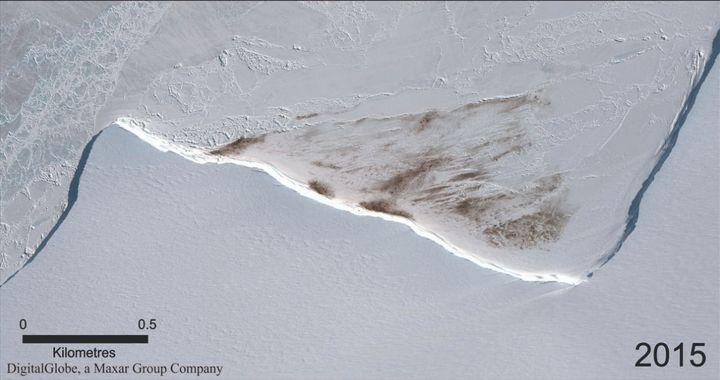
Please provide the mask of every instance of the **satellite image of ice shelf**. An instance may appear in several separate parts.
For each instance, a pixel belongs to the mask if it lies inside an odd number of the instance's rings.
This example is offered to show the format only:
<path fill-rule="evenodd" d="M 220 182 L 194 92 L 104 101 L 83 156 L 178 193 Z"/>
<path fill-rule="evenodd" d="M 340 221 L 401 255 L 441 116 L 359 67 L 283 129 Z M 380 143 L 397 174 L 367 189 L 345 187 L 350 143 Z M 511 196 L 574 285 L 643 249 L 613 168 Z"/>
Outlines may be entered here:
<path fill-rule="evenodd" d="M 716 379 L 720 378 L 720 67 L 720 2 L 10 2 L 0 2 L 0 379 Z"/>

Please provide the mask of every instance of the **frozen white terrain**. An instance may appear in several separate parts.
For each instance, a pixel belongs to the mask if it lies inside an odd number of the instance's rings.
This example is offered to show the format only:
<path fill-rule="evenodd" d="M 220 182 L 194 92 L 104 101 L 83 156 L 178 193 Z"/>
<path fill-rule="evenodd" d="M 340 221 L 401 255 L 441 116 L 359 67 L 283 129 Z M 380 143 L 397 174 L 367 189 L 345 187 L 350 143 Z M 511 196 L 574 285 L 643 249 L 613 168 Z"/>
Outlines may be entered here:
<path fill-rule="evenodd" d="M 484 266 L 528 280 L 580 283 L 612 254 L 627 229 L 628 210 L 659 157 L 661 149 L 705 65 L 720 14 L 717 3 L 686 3 L 419 3 L 149 3 L 85 4 L 2 3 L 1 8 L 0 188 L 0 283 L 16 273 L 42 246 L 72 200 L 70 182 L 89 138 L 122 116 L 126 127 L 134 120 L 147 140 L 196 160 L 241 161 L 271 169 L 296 188 L 315 188 L 334 197 L 325 203 L 357 212 L 388 212 L 451 251 Z"/>
<path fill-rule="evenodd" d="M 19 344 L 18 318 L 27 317 L 30 333 L 133 333 L 137 318 L 159 318 L 147 347 L 120 347 L 114 363 L 169 364 L 173 361 L 224 365 L 222 378 L 386 378 L 595 379 L 628 378 L 717 379 L 718 374 L 720 299 L 720 203 L 718 174 L 720 71 L 716 66 L 681 134 L 678 143 L 643 202 L 641 220 L 619 255 L 589 281 L 576 286 L 524 282 L 459 259 L 398 223 L 350 215 L 300 196 L 263 173 L 233 165 L 197 165 L 171 153 L 161 153 L 119 128 L 108 129 L 96 140 L 80 180 L 78 202 L 39 257 L 0 289 L 0 359 L 1 363 L 44 360 L 48 349 Z M 708 361 L 703 367 L 634 368 L 640 353 L 634 349 L 640 341 L 678 343 L 704 342 Z M 72 363 L 94 362 L 75 358 Z"/>
<path fill-rule="evenodd" d="M 9 366 L 41 362 L 98 363 L 98 359 L 52 358 L 49 346 L 20 344 L 21 334 L 137 334 L 139 318 L 158 320 L 148 345 L 121 346 L 109 364 L 222 365 L 222 378 L 396 378 L 583 379 L 629 378 L 720 379 L 720 85 L 720 3 L 378 2 L 98 3 L 0 2 L 0 378 L 25 378 Z M 636 368 L 639 342 L 686 345 L 684 367 L 672 351 L 667 367 Z M 706 361 L 702 367 L 689 365 L 691 344 L 702 343 Z"/>

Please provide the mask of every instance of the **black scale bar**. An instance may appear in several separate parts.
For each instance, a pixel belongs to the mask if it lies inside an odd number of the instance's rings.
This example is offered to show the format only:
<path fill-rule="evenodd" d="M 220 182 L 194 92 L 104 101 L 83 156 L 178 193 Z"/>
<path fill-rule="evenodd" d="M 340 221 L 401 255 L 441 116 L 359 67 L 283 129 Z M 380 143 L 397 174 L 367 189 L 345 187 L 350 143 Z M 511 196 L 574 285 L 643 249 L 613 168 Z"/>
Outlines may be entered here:
<path fill-rule="evenodd" d="M 25 344 L 148 344 L 148 335 L 23 335 L 22 342 Z"/>

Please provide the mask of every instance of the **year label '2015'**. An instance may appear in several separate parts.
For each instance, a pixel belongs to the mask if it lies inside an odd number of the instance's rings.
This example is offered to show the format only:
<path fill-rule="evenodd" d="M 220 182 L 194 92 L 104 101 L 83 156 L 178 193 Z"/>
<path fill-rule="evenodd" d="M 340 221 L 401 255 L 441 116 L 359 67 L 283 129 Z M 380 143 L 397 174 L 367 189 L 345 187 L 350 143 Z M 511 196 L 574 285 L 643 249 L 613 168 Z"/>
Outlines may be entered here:
<path fill-rule="evenodd" d="M 635 362 L 635 367 L 651 367 L 653 364 L 658 367 L 664 367 L 674 362 L 677 366 L 682 367 L 685 365 L 685 348 L 684 343 L 680 343 L 671 350 L 667 344 L 663 342 L 656 343 L 654 347 L 644 341 L 636 345 L 636 350 L 641 352 L 641 357 Z M 694 367 L 700 367 L 704 365 L 706 361 L 706 354 L 702 349 L 706 343 L 692 343 L 689 352 L 689 363 Z"/>

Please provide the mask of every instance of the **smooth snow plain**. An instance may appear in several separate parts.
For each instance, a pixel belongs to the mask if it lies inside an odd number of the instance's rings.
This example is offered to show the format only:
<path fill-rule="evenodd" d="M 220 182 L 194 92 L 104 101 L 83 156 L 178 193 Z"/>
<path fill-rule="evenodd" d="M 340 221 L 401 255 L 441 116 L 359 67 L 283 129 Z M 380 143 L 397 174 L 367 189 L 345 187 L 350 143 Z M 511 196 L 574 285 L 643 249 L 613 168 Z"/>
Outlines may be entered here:
<path fill-rule="evenodd" d="M 109 128 L 98 137 L 81 178 L 78 201 L 39 257 L 0 289 L 1 312 L 0 359 L 3 363 L 47 357 L 49 349 L 20 345 L 17 319 L 28 316 L 32 333 L 133 333 L 138 318 L 157 318 L 160 322 L 147 347 L 118 348 L 118 362 L 156 364 L 178 361 L 224 365 L 224 378 L 486 378 L 495 379 L 718 378 L 720 306 L 719 163 L 720 132 L 717 126 L 720 72 L 716 65 L 672 153 L 643 202 L 639 224 L 617 257 L 587 282 L 577 285 L 527 282 L 484 269 L 456 257 L 398 223 L 354 215 L 319 204 L 288 189 L 263 172 L 234 165 L 199 165 L 172 153 L 162 153 L 121 128 Z M 637 342 L 705 342 L 708 360 L 704 367 L 635 368 Z"/>

